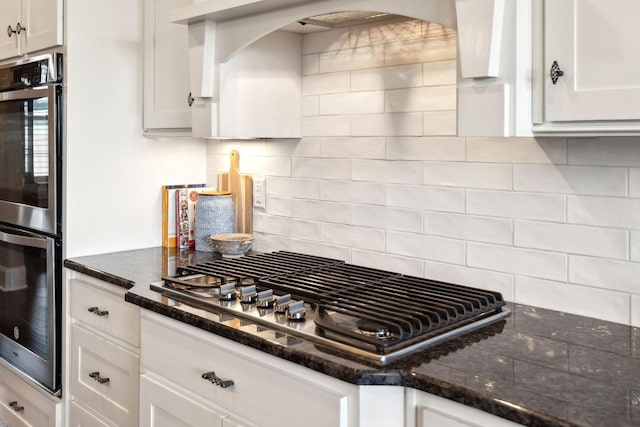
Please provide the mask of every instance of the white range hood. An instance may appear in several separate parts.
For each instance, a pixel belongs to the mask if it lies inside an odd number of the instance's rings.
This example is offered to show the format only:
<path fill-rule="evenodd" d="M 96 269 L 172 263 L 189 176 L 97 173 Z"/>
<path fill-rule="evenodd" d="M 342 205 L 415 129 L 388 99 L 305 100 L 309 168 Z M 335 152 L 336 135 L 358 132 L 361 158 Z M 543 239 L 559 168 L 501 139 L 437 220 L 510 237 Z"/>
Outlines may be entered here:
<path fill-rule="evenodd" d="M 221 114 L 233 115 L 227 107 L 224 82 L 243 77 L 237 66 L 231 67 L 235 57 L 248 47 L 254 50 L 255 42 L 292 23 L 323 14 L 346 11 L 377 11 L 424 20 L 457 29 L 459 74 L 458 97 L 459 134 L 501 136 L 520 134 L 523 127 L 519 117 L 528 117 L 521 104 L 529 79 L 532 59 L 517 54 L 515 39 L 520 47 L 531 42 L 530 28 L 531 0 L 508 1 L 504 0 L 221 0 L 201 0 L 173 11 L 170 17 L 172 22 L 189 26 L 189 44 L 191 91 L 196 100 L 194 112 L 194 136 L 209 137 L 276 137 L 291 138 L 300 137 L 300 129 L 288 129 L 286 134 L 279 135 L 267 130 L 267 134 L 240 135 L 224 129 L 225 124 L 221 122 Z M 283 53 L 283 49 L 271 44 L 273 52 L 262 55 L 260 61 L 265 61 L 271 69 L 280 62 L 289 64 L 296 61 L 295 56 Z M 300 106 L 295 104 L 297 86 L 286 85 L 290 93 L 283 93 L 280 88 L 276 89 L 277 99 L 281 97 L 295 110 L 289 118 L 301 117 Z M 261 64 L 246 57 L 241 62 L 259 68 Z M 295 71 L 285 78 L 302 78 Z M 233 75 L 224 71 L 227 66 L 234 69 Z M 516 85 L 520 102 L 515 102 Z M 255 114 L 268 114 L 264 109 Z M 287 46 L 295 46 L 295 42 L 288 42 Z M 257 104 L 268 102 L 258 100 Z"/>

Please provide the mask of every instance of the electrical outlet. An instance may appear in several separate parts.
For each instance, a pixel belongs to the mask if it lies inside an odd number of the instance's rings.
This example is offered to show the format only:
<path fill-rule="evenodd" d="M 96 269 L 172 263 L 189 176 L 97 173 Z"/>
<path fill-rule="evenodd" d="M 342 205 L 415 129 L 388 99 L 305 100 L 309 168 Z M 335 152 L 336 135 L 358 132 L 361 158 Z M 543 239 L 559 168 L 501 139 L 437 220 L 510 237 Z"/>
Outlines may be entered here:
<path fill-rule="evenodd" d="M 262 177 L 253 177 L 253 206 L 257 208 L 266 208 L 266 204 L 265 181 L 265 177 L 261 176 Z"/>

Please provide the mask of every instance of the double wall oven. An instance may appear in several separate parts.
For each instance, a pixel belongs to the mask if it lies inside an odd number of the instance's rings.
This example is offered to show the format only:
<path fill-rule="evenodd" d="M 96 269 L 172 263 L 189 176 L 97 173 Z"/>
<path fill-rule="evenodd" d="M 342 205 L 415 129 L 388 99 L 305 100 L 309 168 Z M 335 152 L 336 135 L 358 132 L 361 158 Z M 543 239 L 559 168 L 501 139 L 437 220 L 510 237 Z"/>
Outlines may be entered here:
<path fill-rule="evenodd" d="M 11 63 L 0 64 L 0 359 L 13 367 L 27 378 L 54 394 L 60 393 L 62 234 L 61 218 L 62 200 L 62 54 L 52 53 Z"/>

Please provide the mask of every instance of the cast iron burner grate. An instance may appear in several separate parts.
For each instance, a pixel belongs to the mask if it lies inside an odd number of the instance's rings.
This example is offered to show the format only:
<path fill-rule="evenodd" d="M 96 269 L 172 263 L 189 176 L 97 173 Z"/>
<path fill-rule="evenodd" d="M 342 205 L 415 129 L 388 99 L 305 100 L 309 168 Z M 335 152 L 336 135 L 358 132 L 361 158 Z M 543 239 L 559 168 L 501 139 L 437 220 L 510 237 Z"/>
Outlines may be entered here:
<path fill-rule="evenodd" d="M 372 268 L 353 265 L 327 258 L 282 251 L 230 259 L 225 259 L 179 268 L 175 277 L 164 277 L 164 286 L 151 285 L 153 289 L 176 299 L 182 298 L 214 311 L 229 313 L 331 346 L 348 350 L 383 363 L 388 360 L 425 347 L 496 321 L 510 315 L 501 294 L 497 292 L 399 274 Z M 238 302 L 233 309 L 230 303 L 220 303 L 221 289 L 230 288 L 239 293 L 248 287 L 255 286 L 255 293 L 273 292 L 274 296 L 291 295 L 292 300 L 301 300 L 313 313 L 313 327 L 294 325 L 273 313 L 263 310 L 252 312 Z"/>

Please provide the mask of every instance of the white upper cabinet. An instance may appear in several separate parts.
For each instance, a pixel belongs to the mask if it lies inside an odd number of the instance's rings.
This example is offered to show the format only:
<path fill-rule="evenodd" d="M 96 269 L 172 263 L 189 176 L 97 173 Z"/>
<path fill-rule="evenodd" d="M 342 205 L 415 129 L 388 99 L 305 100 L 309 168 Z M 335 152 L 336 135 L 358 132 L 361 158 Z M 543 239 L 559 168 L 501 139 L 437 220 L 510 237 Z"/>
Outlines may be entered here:
<path fill-rule="evenodd" d="M 63 0 L 5 0 L 0 5 L 0 60 L 11 58 L 53 47 L 63 45 L 63 27 L 62 23 L 63 7 Z"/>
<path fill-rule="evenodd" d="M 541 105 L 534 129 L 536 133 L 585 135 L 604 134 L 640 134 L 640 51 L 638 43 L 640 39 L 640 3 L 636 0 L 553 0 L 546 1 L 542 12 L 544 32 L 540 85 L 542 93 Z"/>
<path fill-rule="evenodd" d="M 188 36 L 187 26 L 176 24 L 169 22 L 169 12 L 177 7 L 190 4 L 192 0 L 145 0 L 144 33 L 144 129 L 148 134 L 187 133 L 191 132 L 191 118 L 189 76 Z"/>

